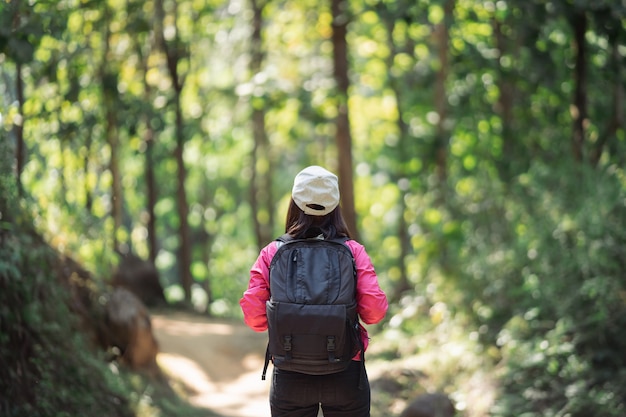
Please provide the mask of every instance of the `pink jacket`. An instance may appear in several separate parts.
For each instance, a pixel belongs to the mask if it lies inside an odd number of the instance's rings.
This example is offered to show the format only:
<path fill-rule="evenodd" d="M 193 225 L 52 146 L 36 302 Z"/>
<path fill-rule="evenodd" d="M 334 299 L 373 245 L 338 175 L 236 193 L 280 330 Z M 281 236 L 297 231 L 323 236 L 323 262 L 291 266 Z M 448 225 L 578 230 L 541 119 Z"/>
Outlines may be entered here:
<path fill-rule="evenodd" d="M 385 294 L 380 287 L 370 258 L 362 244 L 349 239 L 346 243 L 354 255 L 357 269 L 357 312 L 361 321 L 366 324 L 375 324 L 383 319 L 388 308 L 388 302 Z M 266 301 L 270 299 L 269 284 L 269 265 L 277 250 L 276 242 L 272 242 L 262 249 L 256 261 L 250 271 L 250 279 L 248 288 L 244 293 L 240 301 L 245 323 L 252 329 L 258 332 L 267 330 L 268 326 L 266 312 Z M 367 348 L 369 340 L 367 330 L 361 325 L 361 335 L 364 347 Z"/>

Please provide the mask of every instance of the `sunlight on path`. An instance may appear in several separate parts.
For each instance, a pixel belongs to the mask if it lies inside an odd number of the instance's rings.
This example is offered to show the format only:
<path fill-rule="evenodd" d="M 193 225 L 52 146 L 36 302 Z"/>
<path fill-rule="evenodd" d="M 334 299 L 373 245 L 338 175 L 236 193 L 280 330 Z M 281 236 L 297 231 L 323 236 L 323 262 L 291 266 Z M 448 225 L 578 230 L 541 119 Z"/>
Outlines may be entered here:
<path fill-rule="evenodd" d="M 171 316 L 153 316 L 153 329 L 160 346 L 158 361 L 161 368 L 174 379 L 185 385 L 190 392 L 188 399 L 193 406 L 208 408 L 227 417 L 261 417 L 270 415 L 268 400 L 270 382 L 260 380 L 266 341 L 266 333 L 256 333 L 239 324 L 214 322 L 207 319 L 176 314 Z"/>

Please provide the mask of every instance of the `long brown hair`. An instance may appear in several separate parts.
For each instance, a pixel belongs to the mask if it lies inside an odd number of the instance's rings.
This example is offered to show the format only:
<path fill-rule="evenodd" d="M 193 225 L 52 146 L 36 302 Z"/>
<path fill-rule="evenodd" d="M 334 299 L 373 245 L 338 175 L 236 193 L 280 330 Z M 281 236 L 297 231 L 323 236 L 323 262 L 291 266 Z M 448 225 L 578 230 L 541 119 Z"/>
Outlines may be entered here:
<path fill-rule="evenodd" d="M 351 237 L 346 223 L 344 219 L 339 206 L 329 213 L 323 216 L 306 215 L 291 198 L 286 220 L 285 232 L 294 238 L 307 238 L 316 236 L 322 233 L 325 239 L 330 239 L 338 237 Z"/>

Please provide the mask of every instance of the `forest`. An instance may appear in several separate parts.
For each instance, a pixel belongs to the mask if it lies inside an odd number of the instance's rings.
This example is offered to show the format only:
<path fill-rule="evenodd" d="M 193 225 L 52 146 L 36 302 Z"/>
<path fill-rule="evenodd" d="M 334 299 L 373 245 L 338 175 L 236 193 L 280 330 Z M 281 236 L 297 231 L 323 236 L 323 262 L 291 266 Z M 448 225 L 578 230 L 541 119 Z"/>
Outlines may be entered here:
<path fill-rule="evenodd" d="M 106 292 L 120 263 L 132 256 L 155 267 L 168 304 L 212 318 L 242 320 L 239 301 L 260 248 L 282 233 L 294 175 L 307 165 L 321 165 L 338 174 L 343 212 L 353 236 L 367 247 L 391 306 L 385 321 L 374 328 L 370 359 L 402 370 L 397 392 L 373 397 L 372 416 L 394 416 L 393 400 L 411 391 L 441 391 L 450 395 L 463 417 L 623 417 L 626 413 L 626 2 L 609 0 L 3 0 L 0 11 L 0 416 L 139 416 L 132 374 L 112 372 L 100 350 L 91 350 L 74 311 L 67 281 L 55 274 L 57 259 L 70 259 L 76 270 L 89 271 L 92 294 Z M 406 369 L 422 376 L 408 379 Z"/>

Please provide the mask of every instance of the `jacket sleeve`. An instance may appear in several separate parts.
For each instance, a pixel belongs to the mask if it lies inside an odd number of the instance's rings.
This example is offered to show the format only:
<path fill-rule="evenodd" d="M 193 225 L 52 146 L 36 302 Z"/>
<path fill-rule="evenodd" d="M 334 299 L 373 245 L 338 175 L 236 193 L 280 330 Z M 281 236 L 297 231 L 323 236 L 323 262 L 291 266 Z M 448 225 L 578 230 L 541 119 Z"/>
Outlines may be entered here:
<path fill-rule="evenodd" d="M 249 327 L 255 331 L 260 332 L 267 330 L 268 326 L 266 312 L 266 302 L 270 299 L 269 282 L 269 266 L 275 250 L 275 244 L 271 243 L 263 249 L 262 249 L 257 259 L 250 270 L 250 278 L 247 290 L 243 293 L 243 297 L 239 300 L 244 316 L 244 321 Z"/>
<path fill-rule="evenodd" d="M 375 270 L 370 258 L 363 246 L 355 241 L 347 241 L 354 255 L 357 269 L 357 311 L 361 320 L 366 324 L 374 324 L 380 322 L 384 317 L 388 308 L 388 301 L 386 296 L 382 289 L 380 288 Z"/>

